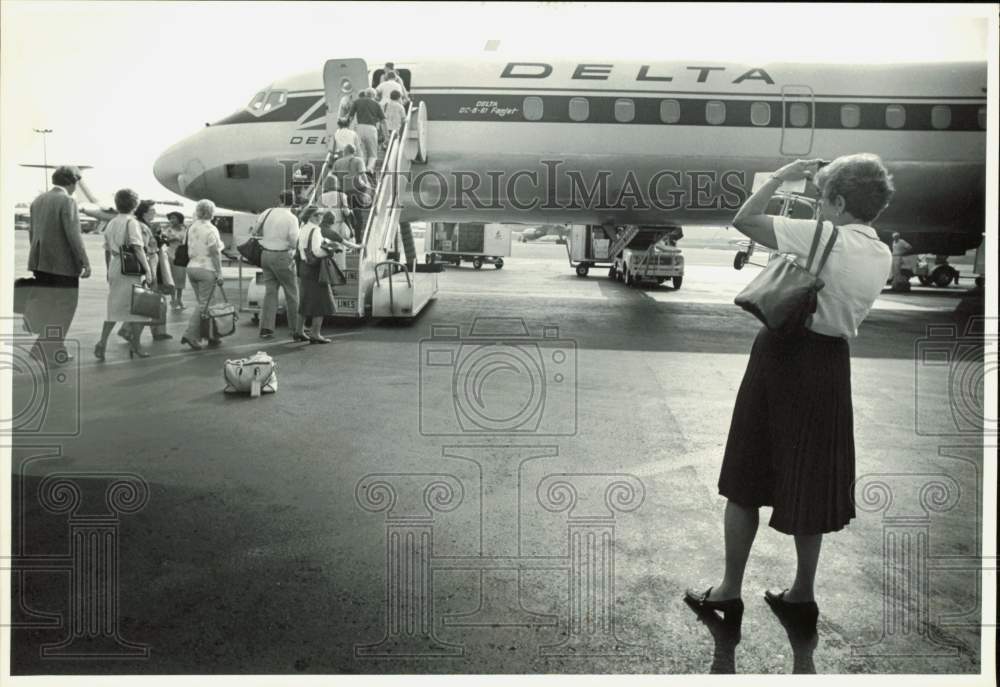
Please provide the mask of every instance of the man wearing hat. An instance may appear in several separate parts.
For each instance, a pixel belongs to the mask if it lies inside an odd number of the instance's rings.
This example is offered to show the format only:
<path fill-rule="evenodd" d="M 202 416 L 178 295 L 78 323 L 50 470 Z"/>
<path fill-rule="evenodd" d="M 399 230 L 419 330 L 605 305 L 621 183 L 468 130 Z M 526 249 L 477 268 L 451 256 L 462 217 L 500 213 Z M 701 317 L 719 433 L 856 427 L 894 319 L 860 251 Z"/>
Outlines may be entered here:
<path fill-rule="evenodd" d="M 49 363 L 63 364 L 72 360 L 73 356 L 66 351 L 64 342 L 77 309 L 79 278 L 89 278 L 91 269 L 82 238 L 77 204 L 72 196 L 81 177 L 80 171 L 76 167 L 60 166 L 52 174 L 53 187 L 36 198 L 31 204 L 29 237 L 30 247 L 28 267 L 35 275 L 35 287 L 25 309 L 25 318 L 32 332 L 39 335 L 31 354 Z"/>

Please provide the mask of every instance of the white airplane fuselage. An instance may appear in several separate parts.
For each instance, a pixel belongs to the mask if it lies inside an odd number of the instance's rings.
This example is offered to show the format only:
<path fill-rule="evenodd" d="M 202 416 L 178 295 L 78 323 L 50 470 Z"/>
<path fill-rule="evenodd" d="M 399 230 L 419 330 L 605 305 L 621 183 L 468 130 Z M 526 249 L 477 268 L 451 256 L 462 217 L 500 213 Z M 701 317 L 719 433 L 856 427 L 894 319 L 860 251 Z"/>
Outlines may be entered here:
<path fill-rule="evenodd" d="M 546 223 L 672 225 L 725 225 L 749 195 L 755 173 L 770 172 L 793 158 L 834 158 L 859 151 L 879 154 L 893 174 L 897 194 L 875 225 L 882 235 L 900 230 L 920 251 L 954 254 L 976 247 L 984 230 L 986 135 L 986 63 L 878 65 L 736 64 L 726 63 L 551 62 L 496 61 L 397 63 L 408 72 L 411 98 L 426 107 L 427 162 L 413 165 L 401 199 L 403 220 Z M 273 83 L 264 93 L 282 93 L 280 104 L 264 113 L 247 108 L 207 127 L 162 153 L 153 171 L 164 186 L 191 199 L 207 197 L 226 208 L 255 212 L 274 205 L 278 192 L 290 185 L 292 170 L 304 162 L 320 163 L 328 149 L 323 77 L 320 70 Z"/>

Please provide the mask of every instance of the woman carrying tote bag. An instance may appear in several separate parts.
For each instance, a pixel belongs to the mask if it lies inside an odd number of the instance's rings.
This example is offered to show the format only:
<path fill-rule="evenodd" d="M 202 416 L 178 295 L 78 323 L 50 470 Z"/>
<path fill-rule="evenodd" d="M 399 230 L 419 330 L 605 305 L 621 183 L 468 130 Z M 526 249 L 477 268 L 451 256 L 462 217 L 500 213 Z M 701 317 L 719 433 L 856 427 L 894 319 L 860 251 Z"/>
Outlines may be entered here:
<path fill-rule="evenodd" d="M 718 485 L 720 495 L 727 499 L 724 519 L 725 567 L 721 582 L 705 591 L 687 590 L 685 600 L 698 611 L 722 611 L 727 621 L 738 623 L 743 613 L 742 590 L 743 574 L 758 525 L 758 507 L 772 506 L 770 527 L 794 537 L 797 559 L 796 577 L 788 588 L 764 592 L 765 599 L 780 616 L 814 630 L 818 612 L 813 589 L 823 534 L 840 530 L 855 516 L 852 491 L 855 478 L 855 462 L 849 343 L 880 293 L 890 271 L 891 253 L 870 225 L 889 203 L 894 190 L 890 175 L 880 159 L 871 153 L 842 156 L 820 170 L 820 160 L 798 160 L 779 169 L 744 205 L 733 220 L 734 226 L 755 242 L 793 256 L 803 268 L 813 247 L 818 222 L 764 215 L 769 200 L 783 182 L 812 179 L 819 190 L 820 247 L 833 246 L 818 276 L 823 285 L 816 295 L 816 310 L 796 333 L 784 336 L 763 327 L 757 334 L 735 404 Z"/>

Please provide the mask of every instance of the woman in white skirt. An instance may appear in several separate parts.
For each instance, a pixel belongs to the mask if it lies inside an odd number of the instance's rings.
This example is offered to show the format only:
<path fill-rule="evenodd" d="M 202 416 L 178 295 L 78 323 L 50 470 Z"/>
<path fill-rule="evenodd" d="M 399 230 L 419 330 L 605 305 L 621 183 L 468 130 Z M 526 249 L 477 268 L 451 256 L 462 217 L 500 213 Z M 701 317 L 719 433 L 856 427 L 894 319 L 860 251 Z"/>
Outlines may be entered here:
<path fill-rule="evenodd" d="M 139 348 L 139 336 L 144 325 L 151 320 L 131 313 L 132 287 L 142 283 L 153 284 L 154 276 L 144 250 L 145 242 L 139 221 L 131 214 L 138 204 L 138 195 L 130 189 L 123 189 L 116 192 L 114 200 L 118 214 L 109 221 L 104 231 L 105 251 L 109 289 L 106 320 L 103 325 L 101 337 L 94 350 L 95 357 L 104 362 L 107 342 L 109 336 L 117 322 L 131 323 L 131 333 L 129 340 L 129 357 L 145 358 L 150 355 Z M 144 275 L 122 275 L 122 251 L 130 251 L 136 256 Z"/>

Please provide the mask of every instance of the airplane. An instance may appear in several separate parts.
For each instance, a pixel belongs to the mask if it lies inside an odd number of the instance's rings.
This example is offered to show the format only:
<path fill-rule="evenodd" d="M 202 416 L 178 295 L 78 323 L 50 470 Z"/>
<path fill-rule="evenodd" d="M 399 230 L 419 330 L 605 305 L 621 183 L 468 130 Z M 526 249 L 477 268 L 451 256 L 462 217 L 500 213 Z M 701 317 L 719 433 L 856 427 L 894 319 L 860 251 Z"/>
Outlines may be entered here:
<path fill-rule="evenodd" d="M 706 61 L 643 63 L 609 59 L 590 62 L 513 61 L 492 56 L 481 60 L 397 62 L 397 69 L 419 112 L 415 135 L 420 149 L 400 194 L 401 221 L 428 220 L 646 226 L 727 225 L 749 195 L 754 178 L 797 158 L 833 159 L 847 153 L 868 152 L 880 155 L 893 175 L 897 191 L 891 204 L 873 224 L 885 242 L 897 231 L 919 252 L 958 256 L 981 244 L 985 222 L 986 136 L 986 62 L 875 65 L 741 64 Z M 328 60 L 324 69 L 277 80 L 252 96 L 247 105 L 168 148 L 155 162 L 154 175 L 166 188 L 189 199 L 210 198 L 219 206 L 251 212 L 263 211 L 291 181 L 292 171 L 307 162 L 321 170 L 342 96 L 378 83 L 383 72 L 359 58 Z"/>
<path fill-rule="evenodd" d="M 81 214 L 80 221 L 82 233 L 101 233 L 108 220 L 112 219 L 117 213 L 114 208 L 114 204 L 101 200 L 92 192 L 85 179 L 81 178 L 77 183 L 74 196 Z M 30 204 L 18 204 L 24 205 L 27 211 L 16 214 L 18 223 L 24 221 L 26 230 L 30 224 Z M 59 165 L 21 163 L 20 167 L 42 169 L 56 169 Z M 174 200 L 156 200 L 156 205 L 168 205 L 178 207 L 182 207 L 184 203 Z M 153 224 L 167 221 L 165 215 L 158 213 Z M 88 165 L 70 165 L 82 171 L 93 168 Z"/>
<path fill-rule="evenodd" d="M 565 243 L 567 237 L 570 231 L 570 227 L 564 224 L 545 224 L 538 226 L 529 226 L 520 233 L 520 241 L 527 242 L 537 240 L 543 237 L 551 235 L 556 237 L 556 243 Z"/>

